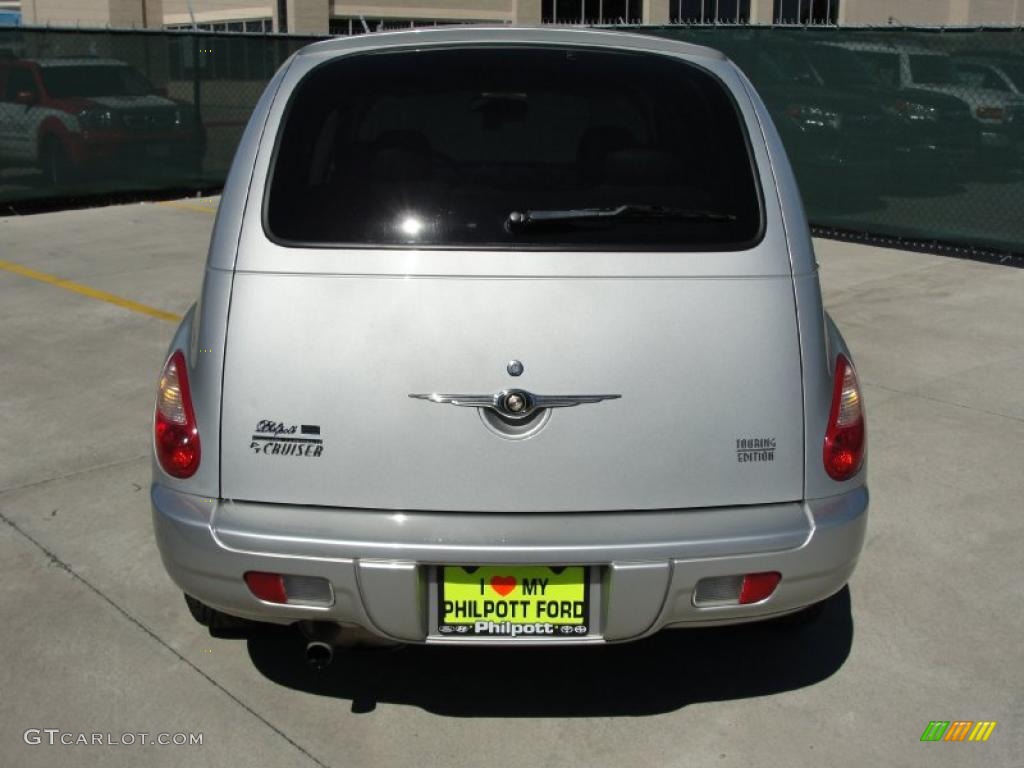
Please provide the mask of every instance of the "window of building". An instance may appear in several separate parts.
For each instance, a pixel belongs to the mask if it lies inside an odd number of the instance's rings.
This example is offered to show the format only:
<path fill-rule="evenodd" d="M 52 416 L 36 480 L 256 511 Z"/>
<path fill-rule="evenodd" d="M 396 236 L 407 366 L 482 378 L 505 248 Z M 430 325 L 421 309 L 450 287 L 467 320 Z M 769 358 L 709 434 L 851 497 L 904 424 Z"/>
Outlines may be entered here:
<path fill-rule="evenodd" d="M 792 24 L 815 25 L 838 24 L 839 18 L 839 0 L 774 0 L 774 10 L 773 21 L 778 24 Z"/>
<path fill-rule="evenodd" d="M 724 24 L 736 24 L 750 22 L 750 0 L 671 0 L 670 7 L 670 19 L 673 23 Z"/>
<path fill-rule="evenodd" d="M 272 19 L 261 19 L 237 20 L 228 22 L 210 23 L 198 23 L 194 28 L 205 31 L 221 32 L 269 33 L 273 31 Z M 191 24 L 166 25 L 166 29 L 178 31 L 191 31 L 193 28 Z"/>
<path fill-rule="evenodd" d="M 542 0 L 542 22 L 548 24 L 637 24 L 641 22 L 642 12 L 642 0 Z"/>
<path fill-rule="evenodd" d="M 342 36 L 362 34 L 368 32 L 376 32 L 437 26 L 442 25 L 486 23 L 488 20 L 469 20 L 461 19 L 457 20 L 425 18 L 401 18 L 357 16 L 337 16 L 331 18 L 329 22 L 329 34 Z"/>

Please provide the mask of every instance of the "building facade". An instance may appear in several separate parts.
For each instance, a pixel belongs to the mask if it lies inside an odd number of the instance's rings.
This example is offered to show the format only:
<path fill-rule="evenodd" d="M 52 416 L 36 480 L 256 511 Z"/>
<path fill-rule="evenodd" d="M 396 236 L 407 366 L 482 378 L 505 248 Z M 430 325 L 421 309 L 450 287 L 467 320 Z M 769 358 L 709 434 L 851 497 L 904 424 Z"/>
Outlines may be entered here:
<path fill-rule="evenodd" d="M 300 34 L 353 34 L 369 31 L 451 23 L 503 23 L 522 24 L 561 23 L 611 24 L 618 23 L 709 23 L 881 25 L 1024 25 L 1024 0 L 21 0 L 20 9 L 24 24 L 94 27 L 191 27 L 240 32 L 284 32 Z M 17 7 L 17 2 L 3 2 L 5 7 Z"/>

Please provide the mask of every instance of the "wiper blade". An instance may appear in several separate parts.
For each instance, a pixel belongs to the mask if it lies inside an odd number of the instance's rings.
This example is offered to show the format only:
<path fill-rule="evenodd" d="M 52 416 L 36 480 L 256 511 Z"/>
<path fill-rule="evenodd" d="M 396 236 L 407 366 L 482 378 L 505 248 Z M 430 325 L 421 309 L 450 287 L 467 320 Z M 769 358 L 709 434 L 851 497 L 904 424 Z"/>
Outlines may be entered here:
<path fill-rule="evenodd" d="M 511 211 L 506 220 L 506 228 L 511 231 L 527 228 L 534 225 L 556 222 L 578 222 L 616 220 L 645 221 L 662 220 L 686 222 L 729 222 L 737 220 L 737 216 L 733 213 L 703 209 L 688 209 L 650 205 L 621 205 L 616 207 L 595 208 Z"/>

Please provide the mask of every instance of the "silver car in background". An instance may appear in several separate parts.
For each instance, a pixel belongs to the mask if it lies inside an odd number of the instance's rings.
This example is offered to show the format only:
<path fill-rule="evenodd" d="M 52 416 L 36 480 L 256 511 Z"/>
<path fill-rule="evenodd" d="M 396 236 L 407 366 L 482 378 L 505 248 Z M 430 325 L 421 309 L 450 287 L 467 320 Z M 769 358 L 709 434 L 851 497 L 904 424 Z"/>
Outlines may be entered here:
<path fill-rule="evenodd" d="M 468 644 L 604 643 L 638 639 L 662 629 L 764 620 L 819 604 L 846 584 L 863 544 L 867 513 L 864 413 L 850 354 L 822 305 L 812 241 L 789 163 L 766 108 L 738 68 L 716 51 L 674 41 L 604 30 L 451 28 L 317 42 L 294 55 L 273 78 L 250 119 L 223 192 L 200 297 L 171 342 L 156 404 L 152 496 L 154 528 L 165 566 L 199 621 L 212 627 L 237 619 L 299 625 L 311 639 L 310 658 L 321 663 L 351 633 L 390 642 Z"/>

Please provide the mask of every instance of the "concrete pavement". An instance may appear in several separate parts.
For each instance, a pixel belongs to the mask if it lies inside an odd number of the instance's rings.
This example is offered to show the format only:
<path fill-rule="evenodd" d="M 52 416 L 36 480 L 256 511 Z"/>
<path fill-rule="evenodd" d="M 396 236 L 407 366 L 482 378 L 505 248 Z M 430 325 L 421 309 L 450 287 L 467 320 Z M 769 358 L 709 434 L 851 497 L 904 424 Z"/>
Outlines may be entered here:
<path fill-rule="evenodd" d="M 1021 555 L 1024 539 L 1024 270 L 818 240 L 826 303 L 856 354 L 869 419 L 872 507 L 866 548 L 849 588 L 832 600 L 819 621 L 799 631 L 766 626 L 664 633 L 645 642 L 610 648 L 497 651 L 424 648 L 344 654 L 325 674 L 306 670 L 295 633 L 277 630 L 246 637 L 214 637 L 193 622 L 158 560 L 148 516 L 149 436 L 154 386 L 173 324 L 0 268 L 0 649 L 0 764 L 15 766 L 101 765 L 392 766 L 569 765 L 1024 766 L 1024 592 Z M 197 296 L 215 199 L 0 218 L 0 259 L 179 315 Z M 54 745 L 25 743 L 26 729 L 58 729 L 65 734 L 202 733 L 203 745 Z M 919 743 L 930 720 L 995 720 L 999 723 L 985 744 Z"/>

